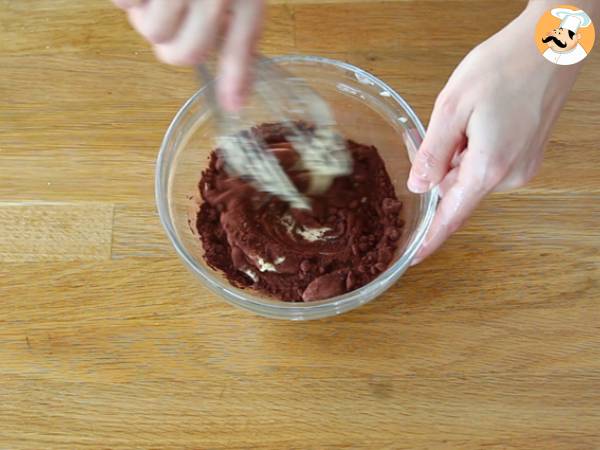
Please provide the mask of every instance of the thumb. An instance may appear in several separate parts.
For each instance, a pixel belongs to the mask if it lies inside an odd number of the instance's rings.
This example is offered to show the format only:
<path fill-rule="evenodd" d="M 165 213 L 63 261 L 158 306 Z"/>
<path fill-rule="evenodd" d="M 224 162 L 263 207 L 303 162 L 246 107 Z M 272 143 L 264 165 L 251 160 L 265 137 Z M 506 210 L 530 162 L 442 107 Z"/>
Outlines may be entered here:
<path fill-rule="evenodd" d="M 429 126 L 424 139 L 415 157 L 407 184 L 409 190 L 415 193 L 424 193 L 440 183 L 450 169 L 450 163 L 454 153 L 465 148 L 466 144 L 465 130 L 469 115 L 467 111 L 461 111 L 455 100 L 442 92 L 438 97 L 434 106 Z"/>

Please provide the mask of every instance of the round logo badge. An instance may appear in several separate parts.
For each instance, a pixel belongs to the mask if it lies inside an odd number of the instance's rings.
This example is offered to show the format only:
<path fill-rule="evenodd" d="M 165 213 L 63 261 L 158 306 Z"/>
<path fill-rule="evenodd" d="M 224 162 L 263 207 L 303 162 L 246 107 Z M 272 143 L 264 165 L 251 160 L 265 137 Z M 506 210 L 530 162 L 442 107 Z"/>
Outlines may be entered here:
<path fill-rule="evenodd" d="M 570 65 L 578 63 L 583 60 L 592 49 L 595 39 L 595 30 L 590 16 L 584 11 L 574 6 L 562 5 L 546 12 L 540 19 L 536 28 L 535 39 L 537 48 L 546 60 L 558 65 Z"/>

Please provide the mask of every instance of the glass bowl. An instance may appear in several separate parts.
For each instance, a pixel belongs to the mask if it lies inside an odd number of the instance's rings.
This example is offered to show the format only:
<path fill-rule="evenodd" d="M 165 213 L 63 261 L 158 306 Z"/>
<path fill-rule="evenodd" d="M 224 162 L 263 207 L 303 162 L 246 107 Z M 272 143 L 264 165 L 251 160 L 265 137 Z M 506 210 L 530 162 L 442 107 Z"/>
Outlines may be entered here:
<path fill-rule="evenodd" d="M 312 56 L 284 56 L 273 59 L 289 72 L 305 79 L 330 105 L 343 135 L 357 142 L 377 147 L 393 182 L 398 198 L 403 201 L 404 230 L 394 259 L 389 268 L 367 285 L 346 294 L 321 301 L 305 303 L 287 303 L 267 296 L 251 289 L 239 289 L 232 286 L 222 274 L 208 267 L 204 261 L 202 244 L 191 225 L 200 202 L 198 188 L 201 173 L 207 166 L 209 156 L 214 147 L 214 122 L 210 110 L 206 90 L 202 88 L 188 100 L 178 113 L 167 131 L 159 153 L 156 171 L 156 200 L 161 221 L 171 242 L 186 265 L 206 286 L 232 304 L 266 317 L 295 320 L 317 319 L 340 314 L 371 301 L 395 283 L 408 267 L 423 240 L 435 212 L 438 196 L 435 190 L 423 195 L 414 195 L 407 190 L 406 185 L 412 159 L 424 136 L 424 127 L 414 112 L 404 99 L 386 84 L 366 71 L 344 62 Z"/>

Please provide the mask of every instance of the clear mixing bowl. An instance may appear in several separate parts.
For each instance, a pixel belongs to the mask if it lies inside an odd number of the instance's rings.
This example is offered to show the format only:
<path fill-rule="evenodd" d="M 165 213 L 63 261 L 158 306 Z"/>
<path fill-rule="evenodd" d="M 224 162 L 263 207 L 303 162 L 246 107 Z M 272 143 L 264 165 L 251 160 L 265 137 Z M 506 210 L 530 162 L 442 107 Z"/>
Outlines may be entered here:
<path fill-rule="evenodd" d="M 202 172 L 207 166 L 209 156 L 214 147 L 214 124 L 205 89 L 200 89 L 179 111 L 168 130 L 161 147 L 156 167 L 156 199 L 160 218 L 168 236 L 183 261 L 204 284 L 227 301 L 239 307 L 267 317 L 296 320 L 317 319 L 342 313 L 371 301 L 395 283 L 407 268 L 423 240 L 436 208 L 438 193 L 434 191 L 423 195 L 414 195 L 407 190 L 406 183 L 410 168 L 410 162 L 424 135 L 424 127 L 407 102 L 385 83 L 367 72 L 344 62 L 312 56 L 285 56 L 274 59 L 286 70 L 305 79 L 330 105 L 343 135 L 357 142 L 377 147 L 393 182 L 398 198 L 403 201 L 403 217 L 406 222 L 396 255 L 390 267 L 369 284 L 346 294 L 321 301 L 306 303 L 286 303 L 250 289 L 239 289 L 232 286 L 223 275 L 207 266 L 203 259 L 202 245 L 192 226 L 199 203 L 198 183 Z M 264 117 L 264 121 L 276 121 L 276 117 Z"/>

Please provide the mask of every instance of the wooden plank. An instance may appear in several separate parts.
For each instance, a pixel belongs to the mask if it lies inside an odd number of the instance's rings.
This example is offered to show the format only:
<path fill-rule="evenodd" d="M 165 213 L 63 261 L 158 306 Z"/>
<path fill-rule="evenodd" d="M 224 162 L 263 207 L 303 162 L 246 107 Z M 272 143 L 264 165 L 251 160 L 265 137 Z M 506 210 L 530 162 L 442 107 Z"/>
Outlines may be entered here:
<path fill-rule="evenodd" d="M 506 442 L 517 448 L 540 442 L 564 442 L 564 447 L 594 443 L 600 371 L 595 286 L 580 284 L 574 276 L 581 254 L 551 250 L 549 261 L 561 261 L 562 277 L 531 252 L 497 251 L 470 238 L 462 241 L 464 270 L 454 275 L 444 270 L 457 254 L 409 272 L 403 282 L 372 305 L 345 316 L 324 321 L 294 325 L 257 318 L 232 309 L 192 283 L 191 277 L 176 260 L 139 259 L 46 267 L 46 277 L 34 269 L 15 266 L 23 281 L 2 293 L 4 313 L 0 318 L 1 397 L 12 399 L 0 408 L 0 442 L 15 442 L 26 447 L 71 445 L 92 448 L 100 442 L 113 448 L 131 448 L 142 441 L 171 448 L 192 442 L 213 448 L 298 447 L 300 441 L 319 447 L 351 445 L 361 448 L 390 446 L 400 438 L 410 449 L 446 442 L 449 448 L 469 448 Z M 505 275 L 511 264 L 522 268 L 528 260 L 530 271 L 507 285 Z M 320 411 L 321 421 L 336 433 L 313 433 L 311 411 Z M 280 418 L 295 418 L 294 432 Z M 533 273 L 546 282 L 526 284 Z M 364 346 L 364 339 L 378 343 L 375 350 Z M 237 431 L 222 437 L 230 425 Z M 37 280 L 27 275 L 28 270 L 38 274 Z M 523 239 L 522 251 L 532 246 Z M 522 422 L 523 417 L 532 417 L 532 424 Z M 432 434 L 430 423 L 440 427 Z"/>
<path fill-rule="evenodd" d="M 151 54 L 147 50 L 148 45 L 130 27 L 124 14 L 116 9 L 109 1 L 95 0 L 74 3 L 68 0 L 26 0 L 17 2 L 10 0 L 0 1 L 3 13 L 0 17 L 0 27 L 4 37 L 0 44 L 1 55 L 62 55 L 66 53 L 84 56 L 89 53 L 99 57 L 127 59 L 135 61 Z M 272 5 L 268 11 L 268 22 L 263 34 L 264 44 L 275 50 L 289 49 L 294 39 L 289 11 L 285 5 Z M 27 17 L 27 22 L 22 21 L 22 17 Z"/>
<path fill-rule="evenodd" d="M 113 205 L 104 203 L 45 203 L 41 202 L 13 203 L 0 203 L 0 262 L 87 260 L 104 260 L 110 258 L 112 233 Z"/>
<path fill-rule="evenodd" d="M 317 53 L 325 51 L 349 51 L 356 52 L 369 51 L 375 48 L 379 50 L 404 50 L 407 54 L 414 51 L 425 52 L 448 47 L 467 51 L 500 29 L 517 15 L 523 9 L 523 1 L 517 0 L 500 2 L 488 1 L 478 2 L 478 7 L 473 7 L 472 2 L 458 1 L 448 1 L 442 2 L 425 0 L 416 2 L 394 2 L 375 7 L 371 3 L 333 4 L 325 8 L 318 5 L 299 5 L 294 7 L 296 28 L 296 46 L 304 51 Z M 460 33 L 448 32 L 451 26 L 460 26 Z M 487 12 L 482 19 L 482 8 Z"/>
<path fill-rule="evenodd" d="M 48 263 L 43 265 L 15 264 L 0 266 L 2 278 L 13 272 L 10 285 L 0 285 L 3 312 L 0 321 L 2 374 L 18 374 L 60 381 L 66 376 L 72 382 L 159 380 L 166 376 L 183 382 L 235 374 L 244 379 L 260 379 L 277 373 L 312 378 L 379 376 L 390 377 L 441 376 L 459 372 L 472 377 L 486 374 L 561 377 L 567 390 L 569 373 L 600 374 L 600 338 L 596 330 L 600 314 L 596 306 L 600 268 L 597 262 L 599 242 L 592 248 L 511 241 L 498 232 L 495 244 L 491 239 L 466 233 L 458 237 L 427 266 L 412 269 L 391 290 L 369 306 L 339 318 L 291 326 L 287 322 L 268 321 L 231 308 L 198 283 L 175 257 L 165 259 L 139 258 L 85 263 Z M 459 255 L 463 266 L 461 271 L 447 269 Z M 365 338 L 379 343 L 376 350 L 370 350 L 362 344 Z M 111 355 L 108 360 L 96 354 Z"/>
<path fill-rule="evenodd" d="M 492 374 L 481 377 L 462 376 L 393 378 L 364 376 L 358 379 L 338 377 L 325 380 L 297 377 L 292 373 L 287 378 L 272 376 L 261 379 L 259 383 L 236 378 L 235 374 L 222 379 L 222 386 L 204 379 L 188 382 L 147 381 L 139 380 L 129 383 L 59 383 L 33 378 L 1 377 L 2 387 L 21 396 L 24 400 L 16 407 L 10 405 L 0 435 L 4 442 L 15 442 L 14 448 L 92 448 L 131 449 L 141 446 L 164 448 L 252 449 L 257 448 L 318 448 L 439 449 L 514 448 L 593 449 L 595 445 L 598 393 L 593 391 L 598 379 L 574 373 L 571 378 L 570 395 L 555 381 L 535 376 L 524 377 Z M 321 411 L 320 431 L 316 433 L 313 414 Z M 538 394 L 541 383 L 547 386 L 549 394 L 543 397 Z M 219 403 L 228 405 L 227 409 L 215 408 Z M 501 398 L 495 397 L 494 392 L 504 392 Z"/>
<path fill-rule="evenodd" d="M 148 204 L 140 203 L 120 203 L 115 206 L 112 254 L 112 258 L 172 257 L 174 254 L 174 250 L 161 224 L 155 204 L 152 202 Z"/>

